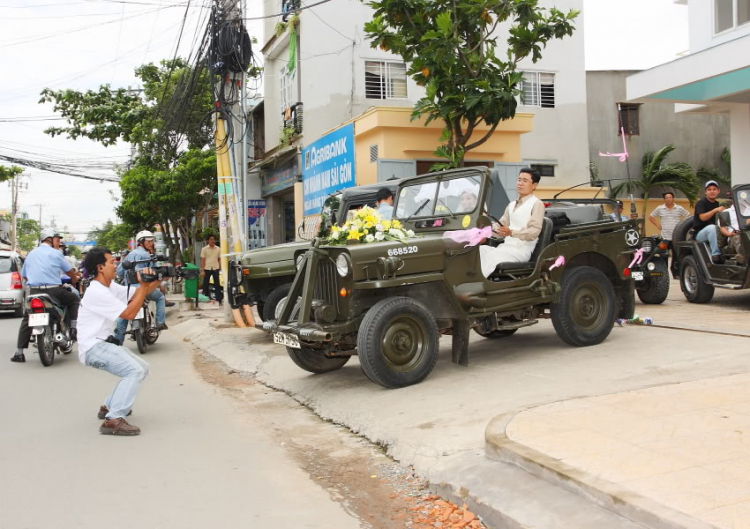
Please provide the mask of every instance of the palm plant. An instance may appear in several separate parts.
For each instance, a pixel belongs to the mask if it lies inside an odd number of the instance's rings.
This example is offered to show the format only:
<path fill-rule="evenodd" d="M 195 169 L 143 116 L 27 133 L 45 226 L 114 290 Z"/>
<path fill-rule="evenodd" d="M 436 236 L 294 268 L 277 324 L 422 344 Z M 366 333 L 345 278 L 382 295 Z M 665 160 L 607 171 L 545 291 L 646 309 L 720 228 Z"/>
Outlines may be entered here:
<path fill-rule="evenodd" d="M 611 197 L 616 199 L 620 194 L 640 191 L 643 197 L 643 218 L 645 218 L 649 196 L 655 188 L 664 188 L 682 192 L 693 205 L 697 199 L 700 188 L 699 182 L 690 165 L 684 162 L 677 162 L 665 163 L 666 158 L 675 149 L 675 145 L 668 145 L 655 152 L 649 151 L 642 158 L 642 174 L 640 178 L 626 181 L 612 188 Z"/>

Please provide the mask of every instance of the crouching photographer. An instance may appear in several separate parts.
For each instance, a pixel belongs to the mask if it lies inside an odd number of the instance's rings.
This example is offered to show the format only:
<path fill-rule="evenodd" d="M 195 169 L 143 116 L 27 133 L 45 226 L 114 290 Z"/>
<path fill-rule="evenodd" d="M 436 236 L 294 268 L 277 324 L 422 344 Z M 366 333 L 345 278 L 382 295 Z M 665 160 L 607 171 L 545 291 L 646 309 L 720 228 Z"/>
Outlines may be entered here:
<path fill-rule="evenodd" d="M 78 319 L 79 360 L 86 365 L 106 371 L 121 378 L 113 392 L 99 409 L 98 417 L 105 420 L 100 427 L 100 433 L 115 435 L 139 435 L 140 429 L 126 421 L 125 417 L 129 415 L 141 383 L 149 371 L 149 365 L 126 348 L 118 344 L 110 334 L 117 319 L 131 320 L 136 316 L 147 296 L 157 290 L 161 282 L 157 279 L 149 282 L 141 281 L 141 274 L 148 276 L 153 271 L 144 268 L 138 273 L 139 287 L 130 289 L 130 299 L 128 299 L 128 288 L 115 283 L 117 268 L 110 251 L 105 248 L 95 248 L 87 254 L 84 264 L 86 269 L 93 278 L 82 301 Z"/>

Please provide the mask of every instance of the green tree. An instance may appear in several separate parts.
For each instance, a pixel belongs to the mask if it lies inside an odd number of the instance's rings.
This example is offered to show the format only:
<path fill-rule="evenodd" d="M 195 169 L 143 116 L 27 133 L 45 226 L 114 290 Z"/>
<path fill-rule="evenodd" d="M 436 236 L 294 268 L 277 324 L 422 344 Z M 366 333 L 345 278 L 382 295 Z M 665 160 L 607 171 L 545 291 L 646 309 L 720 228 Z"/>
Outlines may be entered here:
<path fill-rule="evenodd" d="M 82 256 L 82 252 L 78 246 L 68 246 L 68 250 L 69 254 L 70 255 L 80 260 Z"/>
<path fill-rule="evenodd" d="M 23 173 L 24 169 L 20 167 L 16 166 L 12 166 L 8 167 L 0 164 L 0 183 L 10 180 L 15 177 Z"/>
<path fill-rule="evenodd" d="M 659 189 L 665 189 L 682 192 L 689 200 L 692 206 L 697 199 L 700 188 L 699 181 L 689 164 L 682 162 L 676 162 L 666 163 L 666 158 L 675 149 L 675 145 L 668 145 L 655 152 L 649 151 L 642 158 L 642 173 L 640 178 L 626 181 L 612 188 L 611 197 L 616 199 L 620 194 L 640 192 L 643 198 L 643 219 L 646 215 L 648 198 L 653 191 Z"/>
<path fill-rule="evenodd" d="M 111 220 L 107 220 L 101 227 L 95 227 L 89 232 L 88 236 L 89 240 L 94 240 L 96 245 L 101 247 L 105 247 L 114 252 L 121 251 L 127 249 L 128 241 L 135 235 L 135 231 L 130 225 L 123 223 L 114 224 Z"/>
<path fill-rule="evenodd" d="M 366 3 L 375 10 L 373 19 L 365 24 L 365 32 L 372 46 L 400 55 L 408 65 L 408 74 L 419 84 L 426 87 L 426 95 L 415 104 L 412 119 L 426 115 L 426 124 L 438 119 L 444 122 L 443 144 L 434 153 L 448 160 L 441 168 L 463 166 L 465 153 L 487 142 L 502 121 L 512 119 L 515 115 L 523 74 L 517 70 L 519 61 L 529 57 L 536 63 L 542 56 L 542 50 L 549 41 L 572 35 L 574 31 L 573 21 L 579 12 L 572 10 L 565 14 L 554 7 L 548 11 L 537 6 L 537 0 L 472 0 L 468 2 L 449 0 L 373 0 Z M 473 138 L 475 130 L 483 121 L 490 129 L 478 138 Z M 508 26 L 506 42 L 499 43 L 499 35 L 507 33 L 497 28 Z"/>

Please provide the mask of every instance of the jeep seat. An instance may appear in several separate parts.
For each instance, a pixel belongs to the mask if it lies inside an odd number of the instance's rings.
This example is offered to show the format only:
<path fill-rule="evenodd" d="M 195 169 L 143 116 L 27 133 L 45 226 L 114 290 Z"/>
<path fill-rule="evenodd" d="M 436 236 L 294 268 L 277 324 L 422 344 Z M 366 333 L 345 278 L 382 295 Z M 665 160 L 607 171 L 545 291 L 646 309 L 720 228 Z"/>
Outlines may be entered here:
<path fill-rule="evenodd" d="M 545 216 L 541 231 L 537 242 L 528 262 L 513 262 L 499 263 L 493 273 L 488 279 L 492 281 L 496 281 L 506 272 L 513 272 L 527 270 L 533 270 L 540 254 L 545 247 L 549 245 L 553 229 L 553 221 Z"/>

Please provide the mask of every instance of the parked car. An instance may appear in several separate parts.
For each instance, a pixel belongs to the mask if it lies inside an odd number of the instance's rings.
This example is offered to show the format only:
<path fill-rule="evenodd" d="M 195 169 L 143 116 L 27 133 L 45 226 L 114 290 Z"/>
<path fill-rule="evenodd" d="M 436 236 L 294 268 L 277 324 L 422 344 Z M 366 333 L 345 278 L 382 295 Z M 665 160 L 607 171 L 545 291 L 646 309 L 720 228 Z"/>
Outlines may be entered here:
<path fill-rule="evenodd" d="M 491 206 L 500 196 L 507 205 L 507 196 L 501 184 L 487 168 L 465 168 L 403 179 L 395 203 L 395 218 L 421 235 L 406 242 L 388 241 L 334 247 L 317 238 L 307 251 L 296 254 L 297 273 L 287 299 L 276 319 L 256 326 L 273 334 L 274 343 L 285 345 L 293 363 L 312 373 L 323 373 L 339 369 L 355 354 L 369 380 L 392 389 L 418 383 L 426 378 L 437 362 L 439 336 L 452 336 L 453 362 L 468 366 L 469 331 L 490 339 L 502 339 L 543 319 L 551 319 L 559 338 L 572 346 L 598 345 L 609 336 L 616 318 L 632 318 L 635 297 L 630 265 L 640 241 L 635 221 L 615 222 L 603 215 L 603 200 L 547 202 L 544 225 L 529 263 L 500 263 L 488 280 L 481 274 L 479 245 L 468 247 L 443 236 L 444 231 L 486 226 L 505 209 Z M 459 214 L 449 202 L 438 199 L 418 203 L 417 197 L 445 189 L 469 186 L 477 188 L 480 207 Z"/>
<path fill-rule="evenodd" d="M 21 273 L 23 262 L 19 254 L 5 250 L 0 250 L 0 310 L 13 310 L 16 317 L 22 317 L 24 313 L 26 294 Z"/>
<path fill-rule="evenodd" d="M 686 219 L 676 226 L 673 237 L 679 272 L 681 290 L 688 301 L 694 303 L 709 303 L 713 297 L 716 288 L 735 290 L 750 288 L 750 266 L 747 261 L 750 254 L 750 184 L 736 185 L 732 191 L 740 231 L 739 236 L 744 256 L 736 254 L 726 245 L 726 241 L 720 236 L 722 255 L 720 262 L 714 262 L 711 258 L 711 250 L 707 243 L 696 241 L 692 229 L 693 217 Z M 729 212 L 725 211 L 717 215 L 717 221 L 726 225 L 730 224 Z"/>

